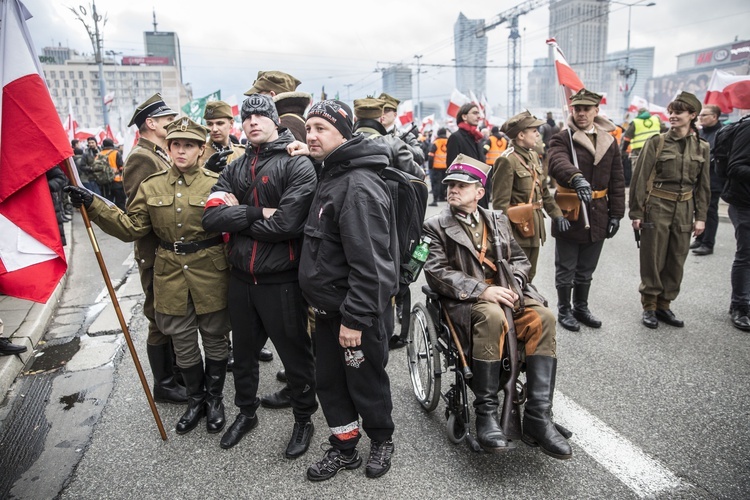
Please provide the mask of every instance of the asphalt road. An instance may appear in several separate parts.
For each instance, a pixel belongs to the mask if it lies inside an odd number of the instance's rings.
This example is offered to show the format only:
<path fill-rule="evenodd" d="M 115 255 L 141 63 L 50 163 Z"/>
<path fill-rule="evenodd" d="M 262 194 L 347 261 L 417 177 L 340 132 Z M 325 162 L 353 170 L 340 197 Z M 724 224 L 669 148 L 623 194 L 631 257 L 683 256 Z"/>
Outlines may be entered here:
<path fill-rule="evenodd" d="M 321 411 L 315 415 L 316 434 L 308 454 L 292 462 L 282 456 L 293 425 L 291 410 L 259 410 L 260 425 L 232 450 L 219 449 L 220 435 L 208 435 L 202 426 L 182 437 L 175 434 L 173 426 L 183 411 L 180 406 L 158 405 L 169 439 L 161 441 L 128 352 L 114 356 L 113 362 L 93 369 L 98 386 L 105 392 L 111 380 L 111 393 L 96 398 L 94 417 L 67 424 L 83 427 L 87 438 L 80 440 L 73 463 L 57 474 L 38 460 L 30 466 L 39 472 L 14 485 L 12 496 L 32 499 L 33 483 L 50 482 L 49 493 L 58 481 L 61 498 L 330 498 L 451 498 L 747 498 L 750 494 L 750 396 L 746 388 L 750 373 L 750 337 L 729 325 L 729 275 L 734 252 L 732 224 L 721 223 L 714 255 L 704 257 L 688 256 L 681 294 L 672 308 L 687 324 L 682 330 L 663 325 L 652 331 L 640 324 L 638 259 L 631 229 L 625 224 L 615 238 L 607 242 L 592 286 L 590 308 L 605 324 L 600 330 L 583 327 L 577 334 L 558 329 L 558 367 L 555 418 L 573 431 L 573 460 L 558 461 L 522 444 L 514 453 L 495 455 L 474 453 L 465 445 L 452 445 L 447 438 L 442 402 L 434 413 L 424 414 L 412 395 L 404 350 L 392 351 L 388 368 L 393 391 L 396 451 L 391 472 L 378 480 L 368 480 L 363 469 L 342 472 L 327 482 L 311 483 L 305 479 L 305 469 L 320 458 L 328 433 Z M 554 239 L 544 245 L 535 284 L 555 308 L 554 271 Z M 138 312 L 137 294 L 130 328 L 141 358 L 145 362 L 145 321 Z M 261 364 L 261 394 L 281 388 L 275 377 L 280 362 Z M 232 376 L 228 376 L 225 394 L 228 421 L 234 420 Z M 413 286 L 413 301 L 421 300 L 421 280 Z M 48 415 L 64 403 L 50 398 Z M 137 272 L 130 270 L 124 286 L 137 279 Z M 366 455 L 370 444 L 364 438 L 359 450 Z M 77 262 L 72 273 L 83 272 Z"/>

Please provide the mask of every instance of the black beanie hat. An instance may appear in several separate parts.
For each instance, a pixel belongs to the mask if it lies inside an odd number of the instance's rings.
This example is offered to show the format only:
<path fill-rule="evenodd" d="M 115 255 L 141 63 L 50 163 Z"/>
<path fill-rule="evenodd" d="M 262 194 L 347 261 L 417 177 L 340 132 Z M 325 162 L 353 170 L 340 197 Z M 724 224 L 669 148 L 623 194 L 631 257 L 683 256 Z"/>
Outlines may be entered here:
<path fill-rule="evenodd" d="M 352 137 L 352 113 L 350 107 L 346 104 L 338 100 L 323 100 L 315 103 L 308 112 L 307 119 L 315 117 L 321 118 L 332 124 L 341 134 L 345 139 L 350 140 Z"/>
<path fill-rule="evenodd" d="M 278 126 L 280 125 L 280 120 L 275 105 L 271 96 L 260 94 L 253 94 L 244 100 L 241 110 L 241 119 L 243 121 L 253 114 L 264 116 L 270 119 Z"/>

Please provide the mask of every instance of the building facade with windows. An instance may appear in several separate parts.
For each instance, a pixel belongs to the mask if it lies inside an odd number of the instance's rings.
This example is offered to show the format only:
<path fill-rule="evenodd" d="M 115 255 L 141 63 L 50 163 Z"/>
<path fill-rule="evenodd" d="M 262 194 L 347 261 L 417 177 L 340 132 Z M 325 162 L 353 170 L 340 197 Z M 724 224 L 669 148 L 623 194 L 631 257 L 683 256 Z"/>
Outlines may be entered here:
<path fill-rule="evenodd" d="M 462 12 L 454 25 L 454 44 L 456 68 L 456 88 L 467 96 L 470 90 L 477 96 L 486 95 L 487 52 L 488 44 L 487 37 L 483 30 L 477 37 L 478 30 L 482 29 L 485 23 L 484 19 L 470 20 Z"/>

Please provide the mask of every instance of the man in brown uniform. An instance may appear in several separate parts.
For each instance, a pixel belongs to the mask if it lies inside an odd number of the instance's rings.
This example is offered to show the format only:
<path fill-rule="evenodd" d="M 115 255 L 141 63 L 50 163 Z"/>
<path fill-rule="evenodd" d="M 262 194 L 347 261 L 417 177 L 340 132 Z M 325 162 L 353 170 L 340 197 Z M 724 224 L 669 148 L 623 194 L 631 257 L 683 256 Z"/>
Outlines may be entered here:
<path fill-rule="evenodd" d="M 248 96 L 256 93 L 269 95 L 273 98 L 280 120 L 280 127 L 289 129 L 298 141 L 305 142 L 305 126 L 304 113 L 312 100 L 311 94 L 295 91 L 301 82 L 289 74 L 279 71 L 259 71 L 253 86 L 244 94 Z"/>
<path fill-rule="evenodd" d="M 540 246 L 547 240 L 542 207 L 553 220 L 558 230 L 564 233 L 569 227 L 569 222 L 563 216 L 562 212 L 549 191 L 543 167 L 537 152 L 533 149 L 539 137 L 538 126 L 545 123 L 532 115 L 528 111 L 524 111 L 505 122 L 502 127 L 502 132 L 512 139 L 509 146 L 494 163 L 492 190 L 492 205 L 495 210 L 503 210 L 507 216 L 508 207 L 531 203 L 533 218 L 531 226 L 532 234 L 524 234 L 513 224 L 513 236 L 528 258 L 531 264 L 529 279 L 530 283 L 535 275 Z"/>
<path fill-rule="evenodd" d="M 174 378 L 175 363 L 173 350 L 169 337 L 162 333 L 155 322 L 153 284 L 155 255 L 160 240 L 153 232 L 134 242 L 134 252 L 145 297 L 142 311 L 150 323 L 147 341 L 147 352 L 154 380 L 153 393 L 154 399 L 161 402 L 186 403 L 187 397 L 184 386 L 178 384 Z M 127 199 L 126 209 L 130 206 L 142 181 L 153 174 L 170 168 L 171 160 L 165 149 L 167 132 L 165 127 L 172 121 L 178 113 L 169 108 L 157 92 L 137 107 L 128 125 L 138 127 L 140 137 L 137 144 L 129 154 L 123 167 L 123 186 Z"/>
<path fill-rule="evenodd" d="M 231 106 L 222 100 L 207 102 L 204 113 L 204 119 L 207 127 L 210 131 L 210 138 L 207 144 L 206 152 L 204 156 L 207 157 L 203 166 L 208 169 L 217 173 L 221 172 L 225 166 L 243 155 L 245 151 L 244 146 L 232 143 L 230 136 L 234 119 Z"/>

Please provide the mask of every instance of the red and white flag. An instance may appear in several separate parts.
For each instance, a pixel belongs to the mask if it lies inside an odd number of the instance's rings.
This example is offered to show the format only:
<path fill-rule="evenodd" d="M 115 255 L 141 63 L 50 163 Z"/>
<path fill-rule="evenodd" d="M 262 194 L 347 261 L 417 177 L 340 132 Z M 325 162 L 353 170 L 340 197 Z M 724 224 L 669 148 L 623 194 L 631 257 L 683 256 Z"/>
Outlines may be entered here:
<path fill-rule="evenodd" d="M 750 75 L 734 75 L 720 70 L 714 69 L 712 77 L 708 85 L 707 91 L 704 100 L 704 104 L 711 104 L 719 106 L 724 113 L 730 113 L 735 109 L 750 109 Z"/>
<path fill-rule="evenodd" d="M 420 129 L 420 133 L 424 132 L 425 128 L 431 130 L 435 119 L 435 114 L 430 114 L 422 119 L 422 123 Z"/>
<path fill-rule="evenodd" d="M 72 103 L 69 101 L 68 103 L 69 113 L 67 118 L 63 126 L 67 136 L 69 140 L 74 140 L 75 136 L 78 126 L 78 124 L 74 117 L 72 107 Z"/>
<path fill-rule="evenodd" d="M 25 21 L 31 16 L 19 0 L 0 0 L 0 66 L 2 85 L 0 104 L 0 236 L 0 293 L 37 302 L 46 302 L 55 289 L 67 268 L 59 231 L 45 172 L 72 155 L 72 150 L 45 83 Z M 29 139 L 35 144 L 33 148 L 28 147 Z"/>
<path fill-rule="evenodd" d="M 397 117 L 402 125 L 413 122 L 414 118 L 413 109 L 413 104 L 412 100 L 406 100 L 398 104 Z"/>
<path fill-rule="evenodd" d="M 463 94 L 456 89 L 455 88 L 452 92 L 449 104 L 447 110 L 447 115 L 456 118 L 458 112 L 462 105 L 469 103 L 470 101 L 469 97 Z"/>
<path fill-rule="evenodd" d="M 583 83 L 575 72 L 568 63 L 562 51 L 554 38 L 550 38 L 545 42 L 553 48 L 555 64 L 555 68 L 559 84 L 565 89 L 566 106 L 568 104 L 570 96 L 585 88 Z M 603 97 L 601 104 L 606 104 L 606 97 Z"/>
<path fill-rule="evenodd" d="M 650 114 L 659 116 L 662 121 L 669 122 L 669 115 L 667 109 L 652 103 L 643 98 L 638 96 L 634 96 L 631 101 L 628 108 L 628 112 L 634 116 L 639 112 L 637 111 L 643 108 L 648 110 Z"/>

